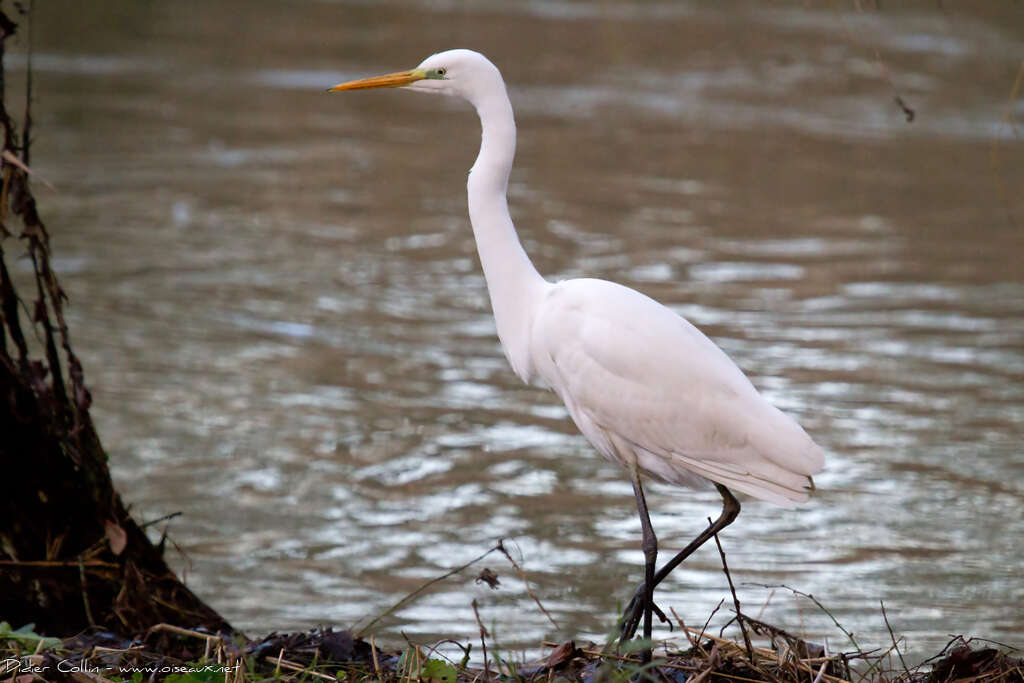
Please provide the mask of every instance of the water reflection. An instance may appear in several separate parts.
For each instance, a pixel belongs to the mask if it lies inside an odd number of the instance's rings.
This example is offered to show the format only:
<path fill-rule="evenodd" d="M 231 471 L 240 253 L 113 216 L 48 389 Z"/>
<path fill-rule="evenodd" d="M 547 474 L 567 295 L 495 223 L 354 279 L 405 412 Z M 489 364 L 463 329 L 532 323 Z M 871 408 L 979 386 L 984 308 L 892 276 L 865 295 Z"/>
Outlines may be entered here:
<path fill-rule="evenodd" d="M 415 3 L 391 3 L 221 4 L 214 6 L 44 3 L 36 30 L 38 170 L 62 189 L 42 198 L 72 302 L 71 325 L 96 398 L 96 416 L 122 489 L 145 519 L 183 510 L 170 529 L 188 557 L 177 562 L 195 589 L 236 624 L 253 632 L 358 621 L 506 537 L 542 600 L 570 636 L 600 637 L 640 574 L 639 534 L 629 485 L 615 467 L 591 454 L 550 394 L 518 384 L 498 348 L 463 204 L 465 175 L 475 152 L 478 124 L 467 109 L 399 92 L 340 99 L 319 91 L 345 78 L 405 67 L 437 49 L 462 44 L 484 49 L 504 68 L 519 117 L 520 150 L 510 193 L 515 220 L 539 269 L 553 278 L 587 274 L 625 282 L 667 303 L 716 339 L 776 404 L 795 415 L 831 454 L 816 500 L 795 514 L 752 503 L 723 539 L 747 605 L 766 603 L 765 617 L 837 641 L 829 619 L 784 591 L 758 587 L 783 583 L 818 596 L 863 643 L 888 641 L 877 600 L 920 655 L 955 631 L 1020 641 L 1021 438 L 1024 421 L 1024 301 L 1019 236 L 994 188 L 989 157 L 1022 48 L 1020 10 L 836 12 L 831 9 L 666 3 Z M 552 630 L 508 565 L 488 560 L 503 576 L 499 592 L 466 581 L 446 584 L 386 619 L 378 635 L 472 636 L 478 631 L 468 603 L 476 597 L 504 643 L 533 647 Z M 672 576 L 662 600 L 690 620 L 703 619 L 725 594 L 717 558 L 709 551 Z M 666 548 L 687 537 L 716 509 L 716 494 L 653 487 L 654 523 Z M 1001 139 L 1004 186 L 1022 186 L 1021 142 Z M 891 102 L 894 86 L 918 111 L 912 125 Z M 879 77 L 873 49 L 879 49 L 894 84 Z"/>

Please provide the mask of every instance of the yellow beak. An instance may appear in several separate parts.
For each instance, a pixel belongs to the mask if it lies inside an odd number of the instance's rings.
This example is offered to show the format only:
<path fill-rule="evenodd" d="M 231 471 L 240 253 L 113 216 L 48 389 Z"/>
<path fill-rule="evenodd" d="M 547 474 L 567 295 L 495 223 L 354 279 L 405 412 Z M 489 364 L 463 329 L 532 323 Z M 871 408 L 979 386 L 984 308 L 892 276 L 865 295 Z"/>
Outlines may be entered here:
<path fill-rule="evenodd" d="M 378 76 L 350 81 L 336 85 L 327 90 L 330 92 L 377 88 L 401 87 L 426 78 L 426 72 L 420 68 L 415 70 L 404 71 Z"/>

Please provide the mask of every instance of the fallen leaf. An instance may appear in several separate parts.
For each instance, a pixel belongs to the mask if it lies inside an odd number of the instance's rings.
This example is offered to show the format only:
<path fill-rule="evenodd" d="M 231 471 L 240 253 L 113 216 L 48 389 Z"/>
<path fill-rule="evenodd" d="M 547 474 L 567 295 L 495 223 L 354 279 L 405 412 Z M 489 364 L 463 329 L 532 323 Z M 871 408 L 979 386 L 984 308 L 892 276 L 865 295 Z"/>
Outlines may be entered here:
<path fill-rule="evenodd" d="M 566 641 L 555 648 L 547 657 L 546 664 L 548 668 L 553 669 L 573 659 L 579 652 L 576 647 L 574 641 Z"/>
<path fill-rule="evenodd" d="M 105 524 L 106 533 L 112 552 L 116 555 L 120 555 L 126 547 L 127 541 L 127 535 L 123 528 L 115 522 L 108 520 Z"/>
<path fill-rule="evenodd" d="M 27 174 L 36 178 L 42 182 L 46 187 L 53 191 L 56 191 L 56 187 L 44 178 L 33 171 L 20 159 L 8 150 L 4 149 L 1 156 L 2 156 L 3 160 L 19 168 Z"/>
<path fill-rule="evenodd" d="M 496 589 L 500 584 L 500 582 L 497 574 L 490 569 L 485 567 L 475 580 L 475 583 L 485 583 L 492 589 Z"/>

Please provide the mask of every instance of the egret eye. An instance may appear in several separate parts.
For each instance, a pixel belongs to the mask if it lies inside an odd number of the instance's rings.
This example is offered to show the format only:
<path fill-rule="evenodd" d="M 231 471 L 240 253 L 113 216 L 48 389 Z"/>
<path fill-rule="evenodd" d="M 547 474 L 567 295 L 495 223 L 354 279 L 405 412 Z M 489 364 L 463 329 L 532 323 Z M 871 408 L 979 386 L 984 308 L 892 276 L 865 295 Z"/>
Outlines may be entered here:
<path fill-rule="evenodd" d="M 447 72 L 446 68 L 440 68 L 436 70 L 437 76 L 441 78 L 444 78 Z"/>

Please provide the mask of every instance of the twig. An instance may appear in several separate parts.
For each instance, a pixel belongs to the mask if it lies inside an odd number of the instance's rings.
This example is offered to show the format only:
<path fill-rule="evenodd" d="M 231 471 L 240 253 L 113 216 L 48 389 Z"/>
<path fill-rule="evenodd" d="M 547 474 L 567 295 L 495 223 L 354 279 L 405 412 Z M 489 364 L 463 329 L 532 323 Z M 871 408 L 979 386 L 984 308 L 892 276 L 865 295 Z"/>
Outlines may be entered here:
<path fill-rule="evenodd" d="M 636 662 L 637 660 L 631 655 L 620 655 L 593 649 L 581 648 L 578 651 L 583 654 L 603 659 L 610 659 L 625 662 Z M 674 669 L 691 672 L 695 671 L 700 667 L 675 664 L 666 661 L 664 662 L 659 662 L 658 667 Z M 563 643 L 544 641 L 540 644 L 544 647 L 554 648 L 559 647 Z"/>
<path fill-rule="evenodd" d="M 922 665 L 927 664 L 939 659 L 947 653 L 953 645 L 955 643 L 959 641 L 966 645 L 967 642 L 962 635 L 951 635 L 950 639 L 942 649 L 935 655 L 926 659 L 921 662 Z"/>
<path fill-rule="evenodd" d="M 380 667 L 377 651 L 375 645 L 375 640 L 373 635 L 371 634 L 370 638 L 371 652 L 374 670 L 379 680 L 383 680 Z"/>
<path fill-rule="evenodd" d="M 975 636 L 968 639 L 967 640 L 968 643 L 976 641 L 984 642 L 993 644 L 997 646 L 1011 650 L 1016 652 L 1020 652 L 1020 648 L 1012 646 L 1008 644 L 998 641 L 992 639 Z"/>
<path fill-rule="evenodd" d="M 769 594 L 764 603 L 761 607 L 756 618 L 760 620 L 763 617 L 764 613 L 768 606 L 775 593 L 775 589 L 772 589 Z"/>
<path fill-rule="evenodd" d="M 829 661 L 824 661 L 821 665 L 817 674 L 812 683 L 820 683 L 825 674 L 825 671 L 828 665 Z"/>
<path fill-rule="evenodd" d="M 477 601 L 474 598 L 471 604 L 480 632 L 481 643 L 484 661 L 485 675 L 485 680 L 489 681 L 491 677 L 489 669 L 489 665 L 486 646 L 486 638 L 489 634 L 487 630 L 483 624 L 478 611 Z"/>
<path fill-rule="evenodd" d="M 435 654 L 449 662 L 454 666 L 457 666 L 456 662 L 446 654 L 437 650 L 441 645 L 448 644 L 454 645 L 462 650 L 465 658 L 467 650 L 472 648 L 471 644 L 468 649 L 462 645 L 459 641 L 451 638 L 436 640 L 427 650 L 425 656 L 427 660 L 431 659 Z"/>
<path fill-rule="evenodd" d="M 500 540 L 498 544 L 474 559 L 463 565 L 451 570 L 440 576 L 430 580 L 402 598 L 391 606 L 382 612 L 366 625 L 356 630 L 354 634 L 357 638 L 362 636 L 365 632 L 385 617 L 401 607 L 428 588 L 452 576 L 461 572 L 496 551 L 503 550 Z"/>
<path fill-rule="evenodd" d="M 783 584 L 772 585 L 756 583 L 748 584 L 766 588 L 782 588 L 791 592 L 796 595 L 809 599 L 825 614 L 832 620 L 835 625 L 850 641 L 859 652 L 861 648 L 852 633 L 846 630 L 832 613 L 816 598 L 812 595 L 803 592 Z"/>
<path fill-rule="evenodd" d="M 916 111 L 907 105 L 899 91 L 896 87 L 888 68 L 882 58 L 879 50 L 876 46 L 873 51 L 877 66 L 882 76 L 892 91 L 894 102 L 899 106 L 903 113 L 907 123 L 912 123 L 916 116 Z M 854 0 L 855 7 L 858 14 L 862 14 L 863 10 L 859 0 Z M 848 36 L 852 38 L 848 28 L 844 23 L 844 27 Z"/>
<path fill-rule="evenodd" d="M 699 641 L 695 641 L 689 629 L 675 611 L 674 607 L 670 607 L 670 611 L 676 619 L 691 645 L 695 650 L 699 650 Z"/>
<path fill-rule="evenodd" d="M 731 577 L 727 564 L 725 554 L 716 532 L 714 539 L 721 558 L 723 571 L 726 577 L 733 599 L 736 612 L 736 619 L 741 631 L 745 645 L 749 661 L 753 664 L 754 658 L 752 645 L 744 623 L 744 616 L 741 610 L 739 601 Z M 714 524 L 709 516 L 708 521 L 710 525 Z"/>
<path fill-rule="evenodd" d="M 866 671 L 864 671 L 861 675 L 862 680 L 868 680 L 868 678 L 874 671 L 880 667 L 884 658 L 890 654 L 892 650 L 896 648 L 895 643 L 894 645 L 883 652 L 878 656 L 874 663 L 871 664 Z"/>
<path fill-rule="evenodd" d="M 276 660 L 275 671 L 275 678 L 279 678 L 280 676 L 281 663 L 283 660 L 283 656 L 286 649 L 282 647 L 279 651 L 279 654 Z"/>
<path fill-rule="evenodd" d="M 519 566 L 504 546 L 504 539 L 499 539 L 496 547 L 508 560 L 516 570 L 525 587 L 526 592 L 530 596 L 557 631 L 562 631 L 559 626 L 530 588 L 529 583 L 523 570 Z"/>
<path fill-rule="evenodd" d="M 881 612 L 891 638 L 894 647 L 899 657 L 902 666 L 906 675 L 909 677 L 910 673 L 903 656 L 897 644 L 897 641 L 887 616 L 886 610 L 884 606 L 884 601 L 880 600 Z"/>
<path fill-rule="evenodd" d="M 794 635 L 783 629 L 753 618 L 746 617 L 748 623 L 754 627 L 755 632 L 766 632 L 773 636 L 780 636 L 787 641 L 796 642 L 802 641 L 799 637 Z"/>
<path fill-rule="evenodd" d="M 158 631 L 165 631 L 191 637 L 215 640 L 223 642 L 223 639 L 220 634 L 213 634 L 205 633 L 180 627 L 165 623 L 160 623 L 152 627 L 148 630 L 147 635 L 151 634 Z"/>
<path fill-rule="evenodd" d="M 278 667 L 291 671 L 300 672 L 322 679 L 332 681 L 337 681 L 336 676 L 324 674 L 303 666 L 297 663 L 286 660 L 278 660 Z"/>
<path fill-rule="evenodd" d="M 90 604 L 87 593 L 88 586 L 86 576 L 85 567 L 81 555 L 78 555 L 78 562 L 81 593 L 84 611 L 89 625 L 95 627 L 96 625 L 91 611 Z"/>
<path fill-rule="evenodd" d="M 723 598 L 716 606 L 709 615 L 701 631 L 698 640 L 703 638 L 710 622 L 713 617 L 722 606 L 725 603 Z"/>
<path fill-rule="evenodd" d="M 143 522 L 138 525 L 141 529 L 145 529 L 150 526 L 158 523 L 164 521 L 172 519 L 182 515 L 183 514 L 180 510 L 172 513 L 165 515 L 149 521 Z"/>
<path fill-rule="evenodd" d="M 86 560 L 82 559 L 78 561 L 70 560 L 65 561 L 49 560 L 20 561 L 18 560 L 0 560 L 0 566 L 29 566 L 52 567 L 96 567 L 119 568 L 121 565 L 114 563 L 106 562 L 98 560 Z"/>
<path fill-rule="evenodd" d="M 830 675 L 823 672 L 820 672 L 821 680 L 830 682 L 831 683 L 851 683 L 846 679 Z M 794 665 L 798 668 L 813 675 L 816 673 L 814 669 L 801 660 L 796 660 Z M 860 680 L 868 680 L 863 675 Z M 826 661 L 823 665 L 827 664 Z"/>
<path fill-rule="evenodd" d="M 763 679 L 756 679 L 723 672 L 720 670 L 714 672 L 714 676 L 725 678 L 753 683 L 764 683 Z M 778 679 L 759 669 L 755 669 L 770 678 L 773 681 L 778 681 Z"/>
<path fill-rule="evenodd" d="M 789 659 L 792 664 L 814 676 L 816 672 L 811 666 L 840 660 L 836 657 L 843 657 L 842 654 L 825 657 L 816 657 L 800 658 L 797 651 L 789 646 L 788 640 L 798 644 L 805 642 L 777 627 L 772 626 L 747 617 L 756 630 L 763 628 L 765 632 L 780 636 L 783 640 L 780 646 L 794 655 Z M 699 631 L 680 622 L 680 628 L 685 632 L 692 643 L 694 634 L 711 641 L 724 653 L 734 652 L 738 655 L 741 651 L 740 646 L 732 640 Z M 767 660 L 781 663 L 778 652 L 767 648 L 754 646 L 754 652 L 762 661 Z M 823 673 L 822 680 L 831 683 L 849 683 L 847 679 Z M 754 669 L 773 681 L 779 681 L 778 677 L 755 664 Z M 752 680 L 716 670 L 713 675 L 740 680 Z M 582 652 L 589 654 L 586 650 Z"/>
<path fill-rule="evenodd" d="M 713 671 L 713 667 L 709 666 L 700 673 L 700 674 L 693 678 L 688 681 L 688 683 L 701 683 Z"/>

